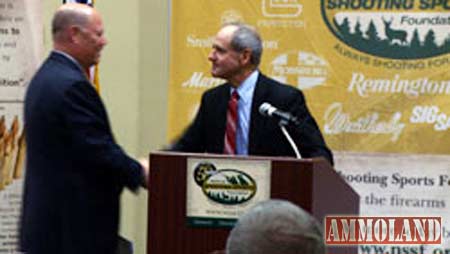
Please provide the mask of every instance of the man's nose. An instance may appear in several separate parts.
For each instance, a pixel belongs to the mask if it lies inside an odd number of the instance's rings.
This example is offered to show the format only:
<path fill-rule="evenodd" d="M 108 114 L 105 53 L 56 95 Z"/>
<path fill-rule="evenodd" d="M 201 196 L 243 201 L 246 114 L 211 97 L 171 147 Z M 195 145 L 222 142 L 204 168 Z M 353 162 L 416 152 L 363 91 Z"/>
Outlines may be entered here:
<path fill-rule="evenodd" d="M 208 58 L 209 61 L 214 61 L 215 59 L 215 52 L 213 50 L 209 53 Z"/>
<path fill-rule="evenodd" d="M 106 37 L 103 37 L 102 45 L 104 46 L 108 44 L 108 39 L 107 41 Z"/>

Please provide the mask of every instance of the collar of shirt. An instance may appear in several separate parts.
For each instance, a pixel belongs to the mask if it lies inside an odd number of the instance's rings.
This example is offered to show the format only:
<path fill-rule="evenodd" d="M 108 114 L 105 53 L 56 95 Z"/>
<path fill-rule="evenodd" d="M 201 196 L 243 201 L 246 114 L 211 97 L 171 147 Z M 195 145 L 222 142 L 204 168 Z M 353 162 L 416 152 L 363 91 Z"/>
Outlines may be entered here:
<path fill-rule="evenodd" d="M 239 101 L 241 105 L 241 100 L 243 104 L 243 105 L 247 105 L 251 104 L 256 83 L 258 78 L 259 72 L 258 70 L 255 70 L 242 82 L 240 86 L 236 89 L 239 95 Z M 230 89 L 230 95 L 235 89 L 236 88 L 231 88 L 233 89 Z"/>
<path fill-rule="evenodd" d="M 74 58 L 70 55 L 62 51 L 58 50 L 55 50 L 55 49 L 51 51 L 57 54 L 59 54 L 65 57 L 74 63 L 84 75 L 85 73 L 85 71 L 75 58 Z"/>

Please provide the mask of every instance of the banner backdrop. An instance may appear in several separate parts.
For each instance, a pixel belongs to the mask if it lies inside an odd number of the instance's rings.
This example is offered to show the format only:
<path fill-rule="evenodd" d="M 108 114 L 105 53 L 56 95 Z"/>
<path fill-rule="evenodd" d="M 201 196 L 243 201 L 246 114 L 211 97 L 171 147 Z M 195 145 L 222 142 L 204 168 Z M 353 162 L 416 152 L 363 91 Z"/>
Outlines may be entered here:
<path fill-rule="evenodd" d="M 34 0 L 0 0 L 0 253 L 17 253 L 18 233 L 18 223 L 20 212 L 23 178 L 23 169 L 25 157 L 25 140 L 23 130 L 23 100 L 26 88 L 41 59 L 43 49 L 42 24 L 42 2 Z"/>
<path fill-rule="evenodd" d="M 426 253 L 450 253 L 450 215 L 449 211 L 450 193 L 449 177 L 450 170 L 450 0 L 266 0 L 172 0 L 168 137 L 171 141 L 182 133 L 195 114 L 203 91 L 224 82 L 209 76 L 210 64 L 207 59 L 213 39 L 221 24 L 227 21 L 243 21 L 256 27 L 264 40 L 264 50 L 260 70 L 271 77 L 303 90 L 312 113 L 315 117 L 329 146 L 336 154 L 336 168 L 361 197 L 361 211 L 373 215 L 413 215 L 418 213 L 443 216 L 445 242 L 441 246 L 427 247 Z M 423 253 L 424 249 L 395 248 L 383 250 L 369 247 L 364 253 Z M 367 174 L 386 177 L 386 187 L 376 183 L 351 181 L 352 176 L 360 181 L 371 179 Z M 363 201 L 372 194 L 378 199 L 385 197 L 384 205 L 375 205 Z M 399 190 L 399 179 L 409 182 Z"/>

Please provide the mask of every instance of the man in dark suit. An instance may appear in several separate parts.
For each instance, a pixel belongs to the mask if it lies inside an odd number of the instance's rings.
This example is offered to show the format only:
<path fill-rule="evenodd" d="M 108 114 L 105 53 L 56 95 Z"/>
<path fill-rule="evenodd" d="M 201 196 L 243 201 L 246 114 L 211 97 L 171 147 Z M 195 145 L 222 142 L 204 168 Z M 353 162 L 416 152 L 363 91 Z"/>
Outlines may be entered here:
<path fill-rule="evenodd" d="M 212 63 L 212 76 L 225 79 L 226 83 L 206 91 L 202 97 L 200 108 L 193 122 L 171 149 L 175 151 L 191 152 L 226 153 L 231 153 L 247 155 L 282 156 L 295 156 L 294 151 L 280 129 L 277 119 L 266 118 L 257 112 L 262 103 L 267 102 L 281 110 L 289 112 L 300 120 L 300 126 L 288 126 L 287 129 L 300 151 L 302 157 L 323 157 L 333 164 L 333 157 L 331 152 L 327 147 L 317 124 L 307 108 L 303 92 L 291 86 L 285 85 L 267 77 L 258 71 L 262 50 L 262 45 L 260 37 L 256 31 L 248 25 L 237 23 L 231 23 L 223 26 L 214 39 L 212 50 L 208 58 Z M 237 101 L 237 113 L 228 113 L 234 97 Z M 237 115 L 235 124 L 229 124 L 231 116 Z M 228 128 L 235 132 L 230 141 Z M 235 129 L 227 127 L 236 125 Z M 231 143 L 233 149 L 229 149 Z"/>
<path fill-rule="evenodd" d="M 20 234 L 20 249 L 28 254 L 113 254 L 116 250 L 118 237 L 119 205 L 120 193 L 125 186 L 135 192 L 141 185 L 147 187 L 148 168 L 144 163 L 140 163 L 129 157 L 114 140 L 105 108 L 97 92 L 87 77 L 87 70 L 99 61 L 100 53 L 106 43 L 101 17 L 93 8 L 82 4 L 66 4 L 59 8 L 53 17 L 52 30 L 54 49 L 34 76 L 28 88 L 25 100 L 25 126 L 27 145 L 27 161 Z"/>

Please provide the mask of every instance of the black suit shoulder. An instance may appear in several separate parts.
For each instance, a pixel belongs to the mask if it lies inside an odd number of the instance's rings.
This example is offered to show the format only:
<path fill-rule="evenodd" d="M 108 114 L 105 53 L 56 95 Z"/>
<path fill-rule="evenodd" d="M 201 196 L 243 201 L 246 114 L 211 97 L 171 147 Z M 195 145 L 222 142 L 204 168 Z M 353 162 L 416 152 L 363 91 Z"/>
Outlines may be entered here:
<path fill-rule="evenodd" d="M 229 93 L 230 89 L 230 85 L 228 83 L 224 83 L 220 85 L 209 89 L 204 92 L 202 96 L 202 100 L 209 100 L 218 98 L 224 95 L 225 94 Z"/>
<path fill-rule="evenodd" d="M 284 84 L 260 74 L 255 91 L 253 99 L 252 118 L 252 129 L 254 133 L 251 133 L 251 151 L 265 155 L 293 155 L 292 149 L 280 132 L 278 126 L 278 121 L 261 117 L 258 113 L 258 108 L 262 103 L 267 102 L 279 109 L 290 113 L 298 118 L 302 123 L 300 127 L 296 128 L 288 125 L 288 129 L 300 150 L 301 155 L 305 158 L 323 156 L 333 165 L 333 159 L 331 151 L 327 147 L 319 128 L 314 118 L 309 111 L 305 97 L 302 91 L 290 85 Z M 270 136 L 274 137 L 269 144 L 260 140 L 266 140 Z M 262 139 L 260 137 L 268 137 Z M 260 130 L 265 128 L 266 130 Z"/>

